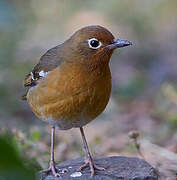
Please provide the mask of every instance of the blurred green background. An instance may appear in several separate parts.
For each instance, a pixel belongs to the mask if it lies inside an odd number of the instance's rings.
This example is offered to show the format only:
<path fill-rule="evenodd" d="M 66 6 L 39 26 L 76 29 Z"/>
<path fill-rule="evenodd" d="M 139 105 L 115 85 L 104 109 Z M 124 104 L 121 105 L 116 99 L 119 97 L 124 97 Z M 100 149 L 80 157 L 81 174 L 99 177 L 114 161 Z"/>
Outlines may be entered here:
<path fill-rule="evenodd" d="M 109 29 L 116 37 L 129 40 L 133 42 L 133 46 L 115 51 L 110 64 L 112 73 L 113 81 L 112 97 L 106 110 L 97 120 L 89 124 L 86 128 L 87 137 L 93 153 L 96 155 L 136 155 L 129 143 L 127 136 L 128 132 L 135 129 L 141 132 L 143 137 L 176 153 L 177 151 L 177 34 L 177 0 L 108 0 L 42 0 L 0 0 L 0 130 L 1 134 L 11 134 L 12 138 L 15 140 L 21 155 L 35 160 L 39 167 L 44 168 L 48 167 L 50 138 L 49 134 L 50 130 L 48 125 L 38 120 L 31 111 L 27 103 L 21 100 L 21 96 L 25 91 L 21 85 L 25 76 L 38 61 L 41 55 L 51 48 L 61 43 L 65 40 L 75 31 L 83 26 L 96 24 L 101 25 Z M 78 130 L 75 129 L 67 131 L 57 131 L 57 135 L 56 158 L 58 162 L 64 160 L 73 158 L 83 155 L 80 136 Z"/>

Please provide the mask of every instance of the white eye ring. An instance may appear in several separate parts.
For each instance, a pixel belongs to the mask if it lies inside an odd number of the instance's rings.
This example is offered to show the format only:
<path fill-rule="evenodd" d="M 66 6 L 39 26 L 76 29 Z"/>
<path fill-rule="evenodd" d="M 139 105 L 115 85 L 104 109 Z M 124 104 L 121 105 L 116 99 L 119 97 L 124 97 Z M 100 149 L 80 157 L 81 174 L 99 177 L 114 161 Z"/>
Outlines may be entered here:
<path fill-rule="evenodd" d="M 97 49 L 101 47 L 102 45 L 102 43 L 98 40 L 96 38 L 92 38 L 88 40 L 88 44 L 91 49 Z M 99 44 L 94 44 L 96 45 L 92 44 L 93 42 L 94 41 Z"/>

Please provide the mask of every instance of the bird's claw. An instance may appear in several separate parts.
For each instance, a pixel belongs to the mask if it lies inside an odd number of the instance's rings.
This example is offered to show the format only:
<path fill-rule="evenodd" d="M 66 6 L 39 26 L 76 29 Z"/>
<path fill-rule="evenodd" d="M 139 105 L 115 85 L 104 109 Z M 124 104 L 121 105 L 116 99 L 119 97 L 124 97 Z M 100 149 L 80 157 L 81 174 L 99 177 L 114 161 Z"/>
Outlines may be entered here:
<path fill-rule="evenodd" d="M 87 162 L 78 169 L 81 171 L 86 168 L 89 167 L 90 167 L 91 173 L 91 177 L 93 177 L 95 173 L 95 170 L 104 171 L 105 169 L 106 168 L 100 167 L 98 166 L 93 163 L 93 161 L 89 161 Z"/>
<path fill-rule="evenodd" d="M 59 177 L 60 175 L 57 171 L 57 169 L 55 163 L 56 162 L 50 162 L 50 167 L 47 169 L 42 171 L 42 173 L 49 174 L 51 171 L 52 173 L 55 177 Z"/>

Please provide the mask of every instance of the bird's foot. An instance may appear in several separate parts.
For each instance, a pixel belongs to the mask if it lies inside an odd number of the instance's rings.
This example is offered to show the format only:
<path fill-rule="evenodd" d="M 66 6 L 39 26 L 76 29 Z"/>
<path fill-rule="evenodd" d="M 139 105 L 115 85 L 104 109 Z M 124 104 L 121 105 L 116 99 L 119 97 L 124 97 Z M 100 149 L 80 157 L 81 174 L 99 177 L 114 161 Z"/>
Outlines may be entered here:
<path fill-rule="evenodd" d="M 56 165 L 54 161 L 51 161 L 50 163 L 50 167 L 47 169 L 42 171 L 42 173 L 48 174 L 51 173 L 56 177 L 59 177 L 60 175 L 57 171 Z"/>
<path fill-rule="evenodd" d="M 93 159 L 89 160 L 86 162 L 85 163 L 85 164 L 80 167 L 79 170 L 81 171 L 86 168 L 89 167 L 90 167 L 91 173 L 91 177 L 93 177 L 95 173 L 95 170 L 103 171 L 106 169 L 102 167 L 100 167 L 94 164 L 93 160 L 91 160 Z"/>

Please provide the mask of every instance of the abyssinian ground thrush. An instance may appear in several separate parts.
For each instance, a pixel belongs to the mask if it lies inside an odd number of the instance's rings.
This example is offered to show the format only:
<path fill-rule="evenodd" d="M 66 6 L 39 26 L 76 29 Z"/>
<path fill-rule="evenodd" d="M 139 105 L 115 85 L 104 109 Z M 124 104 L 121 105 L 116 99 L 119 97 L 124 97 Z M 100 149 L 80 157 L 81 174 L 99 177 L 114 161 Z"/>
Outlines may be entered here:
<path fill-rule="evenodd" d="M 27 93 L 22 98 L 26 99 L 35 115 L 40 119 L 47 122 L 51 125 L 51 154 L 50 167 L 44 172 L 52 172 L 54 176 L 59 176 L 54 159 L 54 146 L 55 126 L 62 130 L 66 130 L 72 128 L 79 128 L 82 136 L 84 148 L 87 156 L 85 164 L 81 168 L 81 170 L 89 165 L 91 172 L 91 176 L 93 176 L 96 170 L 103 170 L 105 169 L 96 166 L 89 151 L 83 129 L 86 124 L 95 119 L 98 115 L 102 113 L 106 106 L 109 100 L 111 89 L 111 75 L 109 66 L 109 62 L 112 54 L 115 49 L 131 45 L 132 43 L 126 40 L 116 39 L 106 28 L 99 26 L 87 26 L 77 31 L 67 40 L 63 43 L 47 51 L 40 59 L 38 63 L 26 77 L 23 85 L 28 87 Z"/>

